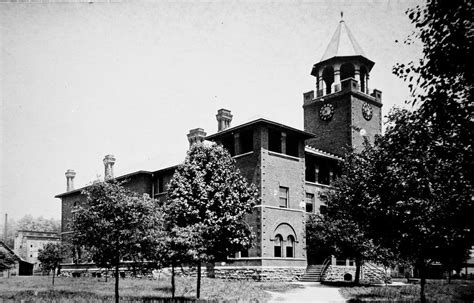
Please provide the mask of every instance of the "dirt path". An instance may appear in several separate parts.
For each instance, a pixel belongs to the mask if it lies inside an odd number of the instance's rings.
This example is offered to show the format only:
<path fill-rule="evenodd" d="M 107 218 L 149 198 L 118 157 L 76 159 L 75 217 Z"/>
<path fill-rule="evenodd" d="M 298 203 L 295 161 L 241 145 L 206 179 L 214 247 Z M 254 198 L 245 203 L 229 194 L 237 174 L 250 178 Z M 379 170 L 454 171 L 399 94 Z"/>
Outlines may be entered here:
<path fill-rule="evenodd" d="M 290 302 L 326 302 L 324 303 L 335 302 L 342 303 L 346 301 L 339 292 L 339 288 L 335 287 L 326 286 L 316 282 L 299 282 L 295 283 L 302 287 L 293 289 L 283 292 L 269 292 L 272 296 L 269 302 L 271 303 Z"/>

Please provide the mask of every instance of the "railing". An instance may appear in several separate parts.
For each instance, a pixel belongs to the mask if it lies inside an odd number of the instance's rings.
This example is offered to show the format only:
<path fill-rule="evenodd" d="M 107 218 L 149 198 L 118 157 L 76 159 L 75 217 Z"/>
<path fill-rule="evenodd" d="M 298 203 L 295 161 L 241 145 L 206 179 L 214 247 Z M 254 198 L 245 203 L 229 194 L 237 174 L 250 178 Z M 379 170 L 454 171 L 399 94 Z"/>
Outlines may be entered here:
<path fill-rule="evenodd" d="M 332 257 L 330 257 L 332 256 L 328 257 L 324 260 L 320 275 L 320 278 L 321 282 L 324 281 L 324 274 L 325 272 L 328 268 L 331 263 Z"/>

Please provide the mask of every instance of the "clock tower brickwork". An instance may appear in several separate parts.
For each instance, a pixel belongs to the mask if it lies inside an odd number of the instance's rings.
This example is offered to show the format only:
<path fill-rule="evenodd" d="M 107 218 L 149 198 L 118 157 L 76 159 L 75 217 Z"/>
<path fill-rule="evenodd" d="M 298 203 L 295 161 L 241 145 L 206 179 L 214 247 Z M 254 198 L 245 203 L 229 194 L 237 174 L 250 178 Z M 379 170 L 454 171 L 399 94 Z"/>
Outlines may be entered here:
<path fill-rule="evenodd" d="M 354 37 L 343 21 L 341 20 L 321 60 L 314 65 L 311 73 L 316 79 L 316 90 L 304 93 L 304 130 L 314 134 L 315 138 L 310 139 L 305 143 L 312 147 L 342 156 L 348 148 L 362 149 L 364 138 L 373 141 L 375 135 L 381 134 L 382 107 L 381 92 L 375 89 L 370 94 L 368 85 L 370 72 L 374 64 L 371 60 L 367 59 Z"/>

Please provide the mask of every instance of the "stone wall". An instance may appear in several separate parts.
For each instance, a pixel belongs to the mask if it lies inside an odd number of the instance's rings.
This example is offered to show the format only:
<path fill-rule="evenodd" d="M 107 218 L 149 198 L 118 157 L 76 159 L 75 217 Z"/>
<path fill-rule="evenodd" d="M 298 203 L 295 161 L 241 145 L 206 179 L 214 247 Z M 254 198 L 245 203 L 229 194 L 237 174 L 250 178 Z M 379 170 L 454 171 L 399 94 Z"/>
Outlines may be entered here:
<path fill-rule="evenodd" d="M 259 266 L 239 267 L 222 266 L 210 267 L 203 266 L 201 269 L 202 276 L 220 279 L 239 280 L 270 281 L 286 281 L 284 282 L 298 281 L 305 272 L 307 267 L 263 267 Z M 104 269 L 96 268 L 90 268 L 88 269 L 66 269 L 61 271 L 61 276 L 74 277 L 105 277 L 105 275 L 112 277 L 114 276 L 114 270 L 105 271 Z M 152 272 L 138 272 L 134 276 L 133 270 L 122 268 L 119 275 L 123 278 L 153 278 Z M 183 267 L 184 272 L 178 267 L 175 272 L 177 276 L 197 276 L 197 267 Z M 162 274 L 169 275 L 171 271 L 170 267 L 162 270 Z"/>
<path fill-rule="evenodd" d="M 355 266 L 344 266 L 330 265 L 324 273 L 323 276 L 323 280 L 329 282 L 350 281 L 354 281 L 355 278 L 356 268 Z M 382 283 L 386 281 L 388 282 L 390 281 L 390 277 L 389 273 L 385 273 L 382 268 L 377 267 L 373 265 L 362 265 L 361 270 L 360 281 L 367 283 Z M 348 278 L 346 275 L 350 275 L 350 280 L 346 280 L 345 277 Z"/>
<path fill-rule="evenodd" d="M 213 276 L 211 271 L 207 273 L 207 274 L 216 278 L 223 279 L 245 280 L 266 281 L 284 281 L 288 282 L 293 281 L 298 281 L 301 276 L 305 273 L 307 267 L 215 267 L 213 271 Z"/>

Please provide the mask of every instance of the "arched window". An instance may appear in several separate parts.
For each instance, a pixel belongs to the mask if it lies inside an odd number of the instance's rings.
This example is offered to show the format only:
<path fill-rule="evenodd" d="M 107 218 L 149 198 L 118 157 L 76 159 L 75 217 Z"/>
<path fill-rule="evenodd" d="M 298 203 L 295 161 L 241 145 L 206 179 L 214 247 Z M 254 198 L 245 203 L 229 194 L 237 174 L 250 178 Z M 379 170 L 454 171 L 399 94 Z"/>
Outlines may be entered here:
<path fill-rule="evenodd" d="M 288 236 L 286 246 L 286 257 L 289 258 L 294 258 L 294 250 L 295 244 L 294 246 L 295 241 L 293 236 L 289 235 L 291 236 Z"/>
<path fill-rule="evenodd" d="M 274 257 L 282 257 L 282 244 L 283 240 L 282 236 L 278 234 L 278 235 L 275 236 L 274 253 Z"/>
<path fill-rule="evenodd" d="M 331 86 L 334 81 L 334 70 L 332 66 L 327 66 L 323 71 L 322 75 L 323 81 L 325 85 L 325 94 L 330 94 L 331 92 Z"/>
<path fill-rule="evenodd" d="M 348 78 L 354 78 L 355 74 L 355 69 L 353 64 L 349 63 L 344 63 L 346 64 L 341 65 L 340 70 L 340 77 L 341 81 L 342 81 Z"/>

